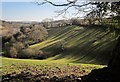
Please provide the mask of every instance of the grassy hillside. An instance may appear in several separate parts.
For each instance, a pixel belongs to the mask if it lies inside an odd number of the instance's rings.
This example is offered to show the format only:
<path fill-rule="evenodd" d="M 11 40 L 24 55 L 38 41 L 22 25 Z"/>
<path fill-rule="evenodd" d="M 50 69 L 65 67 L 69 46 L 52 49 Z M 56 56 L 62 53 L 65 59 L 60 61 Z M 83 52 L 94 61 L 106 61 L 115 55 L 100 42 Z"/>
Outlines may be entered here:
<path fill-rule="evenodd" d="M 107 64 L 111 56 L 111 52 L 115 45 L 117 36 L 116 36 L 114 32 L 110 32 L 109 30 L 98 27 L 86 27 L 72 26 L 67 26 L 69 27 L 55 28 L 51 28 L 49 31 L 49 36 L 47 40 L 37 44 L 33 45 L 28 48 L 31 48 L 37 50 L 41 50 L 46 53 L 50 55 L 53 55 L 54 57 L 50 59 L 56 60 L 59 59 L 63 59 L 65 58 L 71 61 L 71 62 L 80 63 L 86 63 L 103 64 Z M 64 49 L 60 50 L 61 46 Z"/>
<path fill-rule="evenodd" d="M 24 82 L 28 81 L 30 82 L 41 81 L 54 82 L 58 80 L 62 80 L 60 81 L 62 82 L 66 81 L 66 79 L 70 81 L 74 79 L 73 78 L 76 80 L 80 80 L 81 76 L 87 75 L 87 74 L 91 72 L 91 70 L 105 67 L 107 65 L 94 65 L 97 64 L 106 64 L 110 58 L 111 52 L 115 45 L 117 36 L 113 33 L 115 32 L 109 32 L 111 31 L 101 28 L 84 27 L 73 26 L 69 26 L 67 27 L 57 28 L 53 28 L 49 30 L 49 36 L 47 40 L 37 44 L 31 45 L 29 48 L 40 51 L 41 50 L 48 55 L 52 56 L 54 56 L 43 60 L 24 59 L 6 58 L 4 57 L 0 58 L 2 61 L 1 69 L 0 70 L 3 82 L 11 81 L 12 82 Z M 84 64 L 86 63 L 94 63 L 92 64 Z M 62 47 L 62 51 L 61 49 Z"/>

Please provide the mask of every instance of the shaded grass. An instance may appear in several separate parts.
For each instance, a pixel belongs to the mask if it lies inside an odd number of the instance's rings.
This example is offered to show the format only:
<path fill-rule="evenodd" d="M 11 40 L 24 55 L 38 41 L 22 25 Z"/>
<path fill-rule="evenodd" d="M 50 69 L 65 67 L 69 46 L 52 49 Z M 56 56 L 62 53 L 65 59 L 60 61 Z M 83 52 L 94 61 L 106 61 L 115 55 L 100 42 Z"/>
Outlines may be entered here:
<path fill-rule="evenodd" d="M 77 63 L 86 63 L 103 64 L 107 64 L 110 58 L 110 55 L 116 43 L 116 40 L 117 36 L 112 32 L 103 28 L 97 27 L 96 28 L 90 27 L 85 27 L 71 26 L 67 26 L 69 27 L 55 28 L 51 28 L 51 30 L 49 30 L 49 36 L 47 40 L 43 42 L 30 46 L 29 48 L 40 50 L 41 50 L 48 53 L 50 55 L 56 55 L 58 56 L 54 57 L 54 60 L 65 58 L 69 58 L 73 59 L 70 61 Z M 55 51 L 58 45 L 59 44 L 63 44 L 65 50 L 58 54 L 55 54 L 54 50 Z"/>

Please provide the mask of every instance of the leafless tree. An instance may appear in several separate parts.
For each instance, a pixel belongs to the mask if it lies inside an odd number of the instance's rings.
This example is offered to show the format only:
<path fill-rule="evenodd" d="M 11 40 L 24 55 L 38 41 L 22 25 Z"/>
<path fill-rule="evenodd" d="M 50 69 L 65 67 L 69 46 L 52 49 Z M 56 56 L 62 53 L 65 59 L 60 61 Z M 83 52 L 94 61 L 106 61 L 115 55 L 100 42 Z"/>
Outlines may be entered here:
<path fill-rule="evenodd" d="M 42 5 L 47 4 L 47 3 L 57 7 L 62 7 L 60 6 L 65 7 L 64 9 L 56 11 L 54 12 L 58 13 L 57 16 L 64 15 L 67 13 L 68 9 L 73 8 L 74 8 L 78 11 L 75 13 L 73 14 L 76 15 L 80 13 L 81 11 L 84 12 L 90 12 L 91 10 L 89 9 L 93 8 L 93 5 L 97 3 L 94 2 L 86 1 L 85 0 L 83 4 L 83 1 L 80 5 L 79 0 L 66 0 L 66 3 L 61 4 L 57 4 L 53 2 L 52 2 L 49 0 L 43 0 L 43 2 L 35 2 L 39 5 Z"/>

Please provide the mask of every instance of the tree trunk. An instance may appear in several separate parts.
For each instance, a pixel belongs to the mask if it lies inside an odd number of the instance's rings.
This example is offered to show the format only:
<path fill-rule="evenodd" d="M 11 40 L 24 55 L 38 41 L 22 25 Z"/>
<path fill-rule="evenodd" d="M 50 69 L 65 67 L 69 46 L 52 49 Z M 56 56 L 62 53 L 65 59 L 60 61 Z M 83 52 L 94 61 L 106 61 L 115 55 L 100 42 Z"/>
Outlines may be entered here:
<path fill-rule="evenodd" d="M 113 69 L 116 70 L 120 70 L 120 36 L 119 36 L 117 44 L 113 51 L 112 55 L 112 59 L 110 61 L 108 65 L 108 69 L 109 68 L 113 70 Z"/>

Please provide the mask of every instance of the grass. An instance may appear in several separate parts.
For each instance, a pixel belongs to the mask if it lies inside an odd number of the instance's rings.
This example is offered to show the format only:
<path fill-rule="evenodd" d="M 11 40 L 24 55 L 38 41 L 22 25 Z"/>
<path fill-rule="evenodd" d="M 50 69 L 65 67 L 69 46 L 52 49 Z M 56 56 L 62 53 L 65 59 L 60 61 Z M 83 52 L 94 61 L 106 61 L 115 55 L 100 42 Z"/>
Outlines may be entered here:
<path fill-rule="evenodd" d="M 64 51 L 58 54 L 54 54 L 58 56 L 53 58 L 56 59 L 54 60 L 65 58 L 71 58 L 72 60 L 72 62 L 81 63 L 85 63 L 102 64 L 107 64 L 110 58 L 110 54 L 115 45 L 117 36 L 112 32 L 106 30 L 102 28 L 97 27 L 97 28 L 88 27 L 84 27 L 74 26 L 69 26 L 67 27 L 55 28 L 51 28 L 49 31 L 49 35 L 47 40 L 37 44 L 33 45 L 28 48 L 31 48 L 37 50 L 41 50 L 51 55 L 53 55 L 56 48 L 61 46 L 60 45 L 60 44 L 64 44 L 63 45 L 65 49 Z"/>
<path fill-rule="evenodd" d="M 79 73 L 80 77 L 81 76 L 89 73 L 91 70 L 105 67 L 105 65 L 99 65 L 89 64 L 71 63 L 69 60 L 65 59 L 56 60 L 52 60 L 52 58 L 46 59 L 47 60 L 42 60 L 26 59 L 21 59 L 9 58 L 4 57 L 0 58 L 2 59 L 2 67 L 3 71 L 2 75 L 12 74 L 14 73 L 18 74 L 25 70 L 27 71 L 31 71 L 32 74 L 34 70 L 38 70 L 36 71 L 41 70 L 43 73 L 46 69 L 48 72 L 46 73 L 51 72 L 51 70 L 57 71 L 58 68 L 61 68 L 59 69 L 63 71 L 67 70 L 65 75 L 68 74 L 68 75 L 74 73 L 73 71 L 75 66 L 78 70 L 76 70 L 77 74 L 82 71 L 84 70 L 84 73 L 80 75 Z M 57 73 L 53 75 L 52 76 L 56 75 L 61 76 L 61 75 Z M 69 67 L 69 71 L 68 69 Z"/>
<path fill-rule="evenodd" d="M 65 59 L 53 60 L 53 58 L 51 58 L 44 60 L 25 59 L 21 59 L 9 58 L 3 57 L 1 58 L 2 60 L 2 70 L 0 76 L 2 76 L 2 81 L 5 82 L 27 82 L 25 81 L 33 82 L 38 80 L 38 78 L 40 82 L 42 80 L 46 81 L 46 79 L 44 78 L 50 79 L 48 80 L 55 78 L 54 80 L 58 78 L 67 79 L 67 77 L 69 77 L 68 80 L 72 76 L 73 79 L 86 75 L 92 71 L 93 69 L 97 69 L 102 68 L 107 66 L 103 65 L 87 64 L 76 63 L 72 63 L 68 60 L 64 58 Z M 54 82 L 53 80 L 52 82 Z"/>

